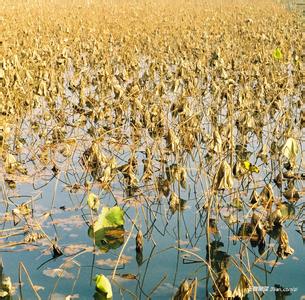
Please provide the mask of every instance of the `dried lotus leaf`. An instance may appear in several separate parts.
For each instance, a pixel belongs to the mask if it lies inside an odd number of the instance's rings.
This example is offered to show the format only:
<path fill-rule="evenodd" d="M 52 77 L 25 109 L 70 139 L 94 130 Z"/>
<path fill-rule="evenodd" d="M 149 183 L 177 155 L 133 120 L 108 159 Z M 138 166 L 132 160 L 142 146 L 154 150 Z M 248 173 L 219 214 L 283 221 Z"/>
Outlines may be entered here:
<path fill-rule="evenodd" d="M 253 191 L 250 198 L 250 202 L 252 205 L 256 205 L 258 204 L 260 200 L 259 195 L 256 190 L 253 190 Z"/>
<path fill-rule="evenodd" d="M 223 298 L 227 299 L 232 296 L 232 292 L 230 288 L 230 280 L 229 275 L 226 269 L 223 269 L 219 274 L 213 286 L 213 288 L 216 299 L 220 298 L 223 299 Z"/>
<path fill-rule="evenodd" d="M 266 184 L 261 192 L 259 197 L 261 202 L 264 207 L 270 208 L 275 199 L 274 196 L 273 190 L 271 185 L 269 184 Z"/>
<path fill-rule="evenodd" d="M 291 137 L 289 138 L 288 138 L 282 149 L 282 153 L 289 161 L 292 166 L 296 165 L 295 164 L 296 158 L 297 156 L 300 152 L 300 147 L 299 142 L 295 139 Z"/>
<path fill-rule="evenodd" d="M 190 283 L 189 284 L 188 280 L 184 280 L 180 285 L 173 299 L 174 300 L 191 300 L 192 298 L 192 294 L 196 292 L 197 284 L 197 279 L 195 279 Z"/>
<path fill-rule="evenodd" d="M 298 201 L 300 199 L 300 195 L 298 191 L 294 185 L 290 185 L 292 186 L 288 186 L 286 190 L 283 193 L 284 196 L 288 201 L 293 203 Z"/>
<path fill-rule="evenodd" d="M 279 245 L 276 253 L 280 258 L 285 259 L 290 255 L 291 255 L 294 253 L 294 249 L 289 246 L 289 241 L 287 232 L 282 228 L 281 229 L 281 230 L 279 238 Z"/>
<path fill-rule="evenodd" d="M 214 178 L 213 186 L 216 190 L 231 189 L 233 186 L 233 181 L 231 168 L 229 164 L 225 161 L 223 161 L 220 166 Z"/>
<path fill-rule="evenodd" d="M 173 192 L 172 192 L 170 196 L 169 202 L 169 206 L 170 210 L 174 213 L 175 211 L 179 209 L 180 201 L 180 200 L 177 194 Z"/>
<path fill-rule="evenodd" d="M 141 230 L 139 230 L 136 236 L 136 251 L 138 252 L 142 252 L 143 250 L 143 243 L 144 245 L 143 235 Z"/>
<path fill-rule="evenodd" d="M 250 292 L 252 284 L 251 286 L 251 284 L 247 277 L 243 274 L 241 274 L 238 282 L 236 287 L 233 292 L 232 296 L 235 300 L 235 298 L 240 299 L 244 299 L 245 296 Z"/>
<path fill-rule="evenodd" d="M 166 179 L 164 179 L 161 177 L 159 177 L 157 183 L 158 190 L 160 194 L 162 194 L 166 197 L 168 197 L 170 192 L 170 181 Z"/>

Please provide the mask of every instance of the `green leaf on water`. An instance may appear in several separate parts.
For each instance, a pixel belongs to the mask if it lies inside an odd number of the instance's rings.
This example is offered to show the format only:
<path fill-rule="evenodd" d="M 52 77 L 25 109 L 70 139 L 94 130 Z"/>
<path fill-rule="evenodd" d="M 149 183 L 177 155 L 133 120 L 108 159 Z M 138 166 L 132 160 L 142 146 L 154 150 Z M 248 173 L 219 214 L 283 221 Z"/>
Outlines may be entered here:
<path fill-rule="evenodd" d="M 276 48 L 273 53 L 273 57 L 278 60 L 282 59 L 283 55 L 280 48 Z"/>
<path fill-rule="evenodd" d="M 112 289 L 111 284 L 108 278 L 102 274 L 98 274 L 100 275 L 96 275 L 95 281 L 96 283 L 96 289 L 100 292 L 106 295 L 106 299 L 112 299 L 113 294 L 112 293 Z"/>
<path fill-rule="evenodd" d="M 94 231 L 95 231 L 106 228 L 112 228 L 125 225 L 124 224 L 124 211 L 119 206 L 115 206 L 111 208 L 107 207 L 103 207 L 102 210 L 101 214 L 99 216 L 97 221 L 94 225 Z"/>
<path fill-rule="evenodd" d="M 125 222 L 124 219 L 124 211 L 118 206 L 116 206 L 111 208 L 103 207 L 98 219 L 94 224 L 94 225 L 89 227 L 88 234 L 91 238 L 95 238 L 95 243 L 99 248 L 103 252 L 107 252 L 111 249 L 115 249 L 121 246 L 124 242 L 124 234 L 125 232 L 123 226 Z"/>

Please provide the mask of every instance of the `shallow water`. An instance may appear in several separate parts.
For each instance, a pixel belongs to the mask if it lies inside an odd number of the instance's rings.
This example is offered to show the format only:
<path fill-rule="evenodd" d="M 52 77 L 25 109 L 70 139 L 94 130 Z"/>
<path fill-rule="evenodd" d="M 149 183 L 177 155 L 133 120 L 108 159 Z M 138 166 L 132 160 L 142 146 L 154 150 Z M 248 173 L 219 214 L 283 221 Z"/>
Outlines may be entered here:
<path fill-rule="evenodd" d="M 87 208 L 79 209 L 79 201 L 83 197 L 82 193 L 71 194 L 53 179 L 50 184 L 40 190 L 42 195 L 34 203 L 34 216 L 38 216 L 43 212 L 47 211 L 56 188 L 56 196 L 52 216 L 53 222 L 50 217 L 43 223 L 43 228 L 50 237 L 57 236 L 58 244 L 64 255 L 50 261 L 37 269 L 42 264 L 52 257 L 49 250 L 50 242 L 39 242 L 28 245 L 14 247 L 8 252 L 1 248 L 4 267 L 4 273 L 10 276 L 14 283 L 18 284 L 18 265 L 21 260 L 27 269 L 34 284 L 44 287 L 38 292 L 43 299 L 47 299 L 53 291 L 51 299 L 64 299 L 64 295 L 78 295 L 79 299 L 92 299 L 95 292 L 95 285 L 92 279 L 96 274 L 101 273 L 111 277 L 116 260 L 121 248 L 93 255 L 91 251 L 92 241 L 87 234 L 88 226 L 84 224 L 82 216 L 87 217 L 89 212 Z M 149 211 L 144 207 L 144 211 L 148 212 L 154 210 L 158 216 L 150 235 L 145 236 L 146 231 L 144 220 L 140 221 L 143 216 L 139 217 L 138 224 L 142 223 L 142 230 L 145 237 L 143 257 L 143 264 L 139 266 L 136 261 L 135 240 L 135 227 L 123 254 L 126 259 L 126 263 L 117 269 L 117 274 L 133 274 L 137 276 L 136 280 L 126 280 L 116 275 L 113 285 L 114 299 L 145 299 L 149 297 L 153 299 L 170 299 L 176 291 L 178 286 L 184 279 L 197 277 L 199 281 L 197 294 L 200 300 L 206 297 L 206 286 L 211 292 L 211 279 L 206 283 L 207 270 L 200 258 L 206 259 L 206 238 L 204 222 L 205 212 L 196 208 L 196 201 L 191 196 L 187 203 L 187 208 L 182 212 L 177 212 L 173 215 L 169 212 L 167 203 L 165 199 L 151 206 Z M 300 234 L 296 232 L 293 221 L 287 228 L 290 244 L 295 251 L 293 255 L 283 261 L 279 259 L 279 264 L 272 269 L 270 265 L 261 263 L 252 269 L 261 286 L 269 286 L 269 291 L 265 294 L 264 299 L 275 299 L 274 285 L 278 284 L 284 287 L 293 289 L 290 299 L 299 299 L 305 292 L 304 280 L 305 266 L 304 246 Z M 240 246 L 240 242 L 234 243 L 230 240 L 232 236 L 224 222 L 218 225 L 219 233 L 212 235 L 215 239 L 224 243 L 222 250 L 236 257 Z M 65 269 L 69 278 L 53 278 L 46 275 L 50 269 L 59 268 L 61 264 L 71 258 L 73 254 L 85 250 L 89 252 L 80 253 L 74 260 L 77 264 L 67 264 Z M 135 218 L 135 207 L 126 205 L 125 241 L 131 227 L 130 219 Z M 22 288 L 23 299 L 35 299 L 34 295 L 23 273 L 24 284 Z M 232 263 L 229 271 L 232 288 L 236 285 L 240 274 Z M 24 194 L 31 194 L 31 185 L 18 185 L 17 191 Z M 249 244 L 250 256 L 249 260 L 253 262 L 253 254 L 258 255 L 257 248 L 252 248 Z M 114 205 L 114 201 L 102 198 L 102 205 Z M 277 257 L 271 254 L 269 262 Z M 23 199 L 13 200 L 14 204 Z M 2 248 L 6 241 L 2 239 Z M 143 205 L 138 206 L 139 211 Z M 59 208 L 64 206 L 65 210 Z M 75 248 L 70 247 L 75 244 Z M 178 247 L 183 250 L 178 251 Z"/>

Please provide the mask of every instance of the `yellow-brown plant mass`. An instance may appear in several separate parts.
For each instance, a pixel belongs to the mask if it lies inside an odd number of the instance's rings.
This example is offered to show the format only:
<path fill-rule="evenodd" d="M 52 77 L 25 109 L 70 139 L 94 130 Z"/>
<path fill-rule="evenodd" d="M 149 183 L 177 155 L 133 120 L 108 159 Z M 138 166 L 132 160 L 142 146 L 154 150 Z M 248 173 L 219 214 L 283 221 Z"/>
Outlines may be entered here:
<path fill-rule="evenodd" d="M 0 173 L 9 188 L 13 189 L 21 182 L 33 182 L 48 169 L 55 177 L 66 172 L 83 172 L 71 186 L 71 192 L 81 189 L 87 194 L 96 186 L 105 193 L 110 193 L 115 199 L 117 190 L 124 190 L 123 201 L 133 199 L 150 202 L 167 198 L 169 211 L 173 214 L 186 206 L 181 194 L 197 190 L 198 207 L 207 211 L 207 241 L 210 248 L 209 234 L 219 232 L 216 226 L 220 209 L 226 205 L 235 210 L 245 210 L 245 218 L 252 216 L 251 223 L 243 223 L 236 235 L 258 243 L 260 254 L 264 253 L 266 232 L 289 219 L 284 209 L 300 200 L 302 192 L 298 184 L 304 177 L 304 158 L 300 155 L 303 143 L 301 134 L 305 124 L 304 95 L 304 36 L 301 19 L 297 14 L 289 12 L 274 1 L 174 0 L 141 1 L 137 0 L 88 1 L 74 0 L 2 0 L 0 4 Z M 231 295 L 229 277 L 226 267 L 213 272 L 215 298 Z M 288 243 L 288 235 L 282 228 L 277 255 L 283 259 L 294 252 Z M 11 212 L 20 219 L 30 214 L 30 203 L 22 203 Z M 99 208 L 99 197 L 91 193 L 89 207 L 96 212 Z M 253 284 L 252 275 L 243 273 L 239 284 Z M 232 214 L 227 224 L 235 222 Z M 234 294 L 242 293 L 239 288 Z"/>

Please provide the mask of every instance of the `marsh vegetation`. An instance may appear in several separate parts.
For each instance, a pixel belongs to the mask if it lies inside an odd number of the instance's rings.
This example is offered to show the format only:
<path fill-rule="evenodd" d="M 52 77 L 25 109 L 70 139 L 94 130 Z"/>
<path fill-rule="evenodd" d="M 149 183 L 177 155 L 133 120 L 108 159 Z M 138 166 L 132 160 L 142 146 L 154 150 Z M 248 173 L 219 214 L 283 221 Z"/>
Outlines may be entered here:
<path fill-rule="evenodd" d="M 110 1 L 40 1 L 2 0 L 0 6 L 0 225 L 0 249 L 3 262 L 0 266 L 0 299 L 271 299 L 300 298 L 304 293 L 305 258 L 303 242 L 305 238 L 304 190 L 304 133 L 305 119 L 304 96 L 304 38 L 302 18 L 273 1 L 169 1 L 114 0 Z"/>

